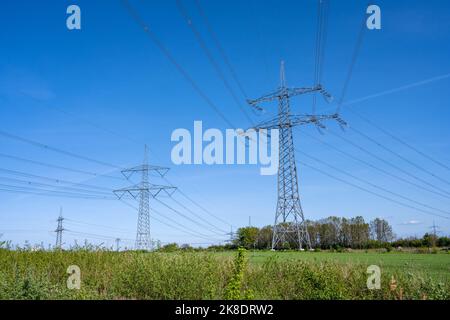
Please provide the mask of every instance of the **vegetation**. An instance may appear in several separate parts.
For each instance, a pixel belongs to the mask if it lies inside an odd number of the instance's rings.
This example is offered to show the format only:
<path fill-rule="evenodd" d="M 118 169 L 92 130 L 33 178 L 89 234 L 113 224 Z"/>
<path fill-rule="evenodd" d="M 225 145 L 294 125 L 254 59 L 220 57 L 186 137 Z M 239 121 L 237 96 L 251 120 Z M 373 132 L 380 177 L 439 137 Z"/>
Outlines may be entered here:
<path fill-rule="evenodd" d="M 115 252 L 98 250 L 50 251 L 0 250 L 0 299 L 431 299 L 450 299 L 450 284 L 448 272 L 450 254 L 371 253 L 285 252 L 278 253 L 259 251 L 250 254 L 243 249 L 232 252 L 220 253 L 173 250 L 173 245 L 169 252 Z M 379 263 L 382 270 L 381 290 L 367 290 L 367 263 Z M 69 290 L 66 285 L 68 276 L 66 272 L 68 265 L 78 265 L 81 271 L 81 290 Z M 435 261 L 435 266 L 441 266 L 441 276 L 430 276 L 424 266 L 433 265 L 430 261 Z M 427 262 L 416 268 L 404 267 L 405 258 L 412 266 L 417 262 L 412 257 L 427 257 Z M 389 267 L 397 258 L 396 267 Z M 391 282 L 393 276 L 395 281 L 395 287 Z M 352 260 L 347 255 L 354 255 Z M 339 260 L 340 256 L 348 258 Z"/>
<path fill-rule="evenodd" d="M 446 237 L 439 237 L 426 233 L 422 239 L 411 238 L 394 240 L 395 238 L 392 228 L 386 220 L 377 218 L 367 223 L 364 218 L 360 216 L 350 219 L 333 216 L 316 221 L 306 221 L 308 231 L 313 247 L 323 249 L 333 249 L 337 250 L 345 248 L 360 249 L 383 248 L 390 250 L 394 247 L 450 247 L 450 238 Z M 265 250 L 270 249 L 273 235 L 272 226 L 266 226 L 262 228 L 252 227 L 246 227 L 238 229 L 232 245 L 224 248 L 234 248 L 243 247 L 247 249 L 256 249 Z M 298 248 L 298 244 L 292 238 L 289 243 L 285 244 L 282 249 Z"/>

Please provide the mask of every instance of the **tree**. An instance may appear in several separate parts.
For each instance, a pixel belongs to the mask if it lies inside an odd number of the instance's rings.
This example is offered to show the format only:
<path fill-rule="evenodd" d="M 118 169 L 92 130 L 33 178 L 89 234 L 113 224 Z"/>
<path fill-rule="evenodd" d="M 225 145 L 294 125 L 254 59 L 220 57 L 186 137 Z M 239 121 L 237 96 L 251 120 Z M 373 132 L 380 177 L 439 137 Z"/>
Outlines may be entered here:
<path fill-rule="evenodd" d="M 395 238 L 392 228 L 386 220 L 378 218 L 377 218 L 370 222 L 370 235 L 371 239 L 376 240 L 382 242 L 390 242 L 394 240 Z"/>
<path fill-rule="evenodd" d="M 256 243 L 258 238 L 259 229 L 256 227 L 245 227 L 243 228 L 239 228 L 237 231 L 236 239 L 234 240 L 234 244 L 239 247 L 243 247 L 247 249 L 251 249 L 256 247 Z"/>
<path fill-rule="evenodd" d="M 271 246 L 273 235 L 273 230 L 272 226 L 265 226 L 259 230 L 256 243 L 256 247 L 259 249 L 267 249 L 271 248 Z"/>
<path fill-rule="evenodd" d="M 350 219 L 350 229 L 351 237 L 352 241 L 350 246 L 353 248 L 361 248 L 368 242 L 369 238 L 369 224 L 365 223 L 364 218 L 361 216 L 357 216 L 357 217 Z"/>

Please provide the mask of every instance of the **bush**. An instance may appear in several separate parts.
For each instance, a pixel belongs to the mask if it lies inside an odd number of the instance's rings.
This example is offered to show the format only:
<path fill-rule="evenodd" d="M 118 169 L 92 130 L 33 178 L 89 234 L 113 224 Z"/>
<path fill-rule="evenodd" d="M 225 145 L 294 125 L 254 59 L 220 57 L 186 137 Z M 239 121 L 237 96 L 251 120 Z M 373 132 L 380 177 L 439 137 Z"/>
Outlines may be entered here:
<path fill-rule="evenodd" d="M 326 262 L 280 259 L 273 255 L 263 263 L 248 264 L 243 249 L 239 250 L 233 262 L 230 258 L 207 252 L 124 252 L 90 251 L 84 250 L 45 252 L 9 251 L 0 249 L 0 299 L 225 299 L 421 299 L 450 299 L 450 282 L 443 283 L 420 273 L 408 273 L 400 269 L 397 274 L 382 273 L 382 290 L 368 290 L 366 285 L 367 277 L 366 271 L 367 265 Z M 81 290 L 70 290 L 66 287 L 67 275 L 66 270 L 69 265 L 78 265 L 81 270 Z M 388 284 L 393 275 L 398 285 L 396 289 L 391 291 Z"/>

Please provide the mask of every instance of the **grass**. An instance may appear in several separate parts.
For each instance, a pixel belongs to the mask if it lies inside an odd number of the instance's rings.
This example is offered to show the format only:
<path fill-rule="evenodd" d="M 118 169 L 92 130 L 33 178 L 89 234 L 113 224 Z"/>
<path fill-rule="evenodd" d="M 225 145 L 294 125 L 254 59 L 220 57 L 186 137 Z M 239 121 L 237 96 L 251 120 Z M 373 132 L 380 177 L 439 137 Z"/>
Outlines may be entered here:
<path fill-rule="evenodd" d="M 282 261 L 295 260 L 318 263 L 323 262 L 334 262 L 340 264 L 360 264 L 364 266 L 374 265 L 378 265 L 382 271 L 391 274 L 399 272 L 408 272 L 425 275 L 440 281 L 450 281 L 450 254 L 441 253 L 437 254 L 423 254 L 395 252 L 383 253 L 372 251 L 367 252 L 363 251 L 347 252 L 337 253 L 339 252 L 287 252 L 255 251 L 248 252 L 249 262 L 258 265 L 262 264 L 269 259 L 278 259 Z M 225 256 L 233 256 L 232 252 L 216 253 Z"/>
<path fill-rule="evenodd" d="M 0 299 L 223 299 L 227 298 L 256 299 L 450 299 L 449 254 L 368 253 L 290 252 L 275 253 L 271 252 L 243 252 L 238 256 L 233 252 L 216 253 L 198 252 L 184 252 L 162 253 L 89 251 L 83 250 L 67 252 L 37 252 L 0 250 Z M 368 290 L 366 284 L 367 278 L 366 269 L 369 264 L 378 264 L 382 270 L 382 288 L 378 290 Z M 65 284 L 69 275 L 65 272 L 70 264 L 80 266 L 82 284 L 80 290 L 69 290 Z M 392 276 L 396 279 L 398 286 L 391 291 L 389 283 Z"/>

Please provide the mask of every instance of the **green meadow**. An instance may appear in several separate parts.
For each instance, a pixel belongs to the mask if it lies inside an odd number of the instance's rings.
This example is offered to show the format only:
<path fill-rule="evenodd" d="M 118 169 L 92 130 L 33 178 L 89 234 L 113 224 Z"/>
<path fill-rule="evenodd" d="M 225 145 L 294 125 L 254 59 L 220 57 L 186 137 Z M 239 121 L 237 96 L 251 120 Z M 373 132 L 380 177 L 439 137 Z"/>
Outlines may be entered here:
<path fill-rule="evenodd" d="M 157 252 L 121 252 L 80 250 L 72 251 L 18 251 L 0 250 L 0 299 L 317 299 L 394 299 L 398 300 L 417 299 L 427 299 L 450 300 L 450 254 L 442 252 L 436 254 L 388 252 L 384 253 L 359 251 L 349 252 L 278 252 L 262 251 L 190 252 L 178 251 L 169 253 Z M 381 288 L 373 290 L 367 289 L 367 269 L 368 265 L 378 265 L 381 270 Z M 68 266 L 78 265 L 80 272 L 80 289 L 68 289 Z"/>

